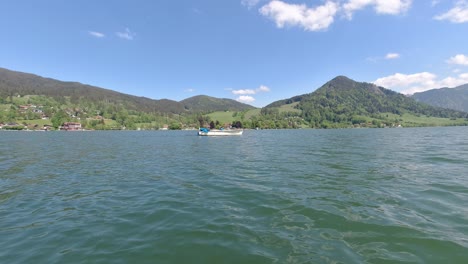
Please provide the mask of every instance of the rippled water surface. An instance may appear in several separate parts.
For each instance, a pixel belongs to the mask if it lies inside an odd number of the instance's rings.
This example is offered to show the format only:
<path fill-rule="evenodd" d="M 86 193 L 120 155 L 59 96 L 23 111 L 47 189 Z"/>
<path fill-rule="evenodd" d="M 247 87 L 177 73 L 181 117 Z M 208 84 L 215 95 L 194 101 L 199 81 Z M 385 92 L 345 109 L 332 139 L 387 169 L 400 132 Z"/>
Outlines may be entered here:
<path fill-rule="evenodd" d="M 468 127 L 447 128 L 245 131 L 241 137 L 197 137 L 195 131 L 139 132 L 0 132 L 0 263 L 7 263 L 468 263 Z"/>

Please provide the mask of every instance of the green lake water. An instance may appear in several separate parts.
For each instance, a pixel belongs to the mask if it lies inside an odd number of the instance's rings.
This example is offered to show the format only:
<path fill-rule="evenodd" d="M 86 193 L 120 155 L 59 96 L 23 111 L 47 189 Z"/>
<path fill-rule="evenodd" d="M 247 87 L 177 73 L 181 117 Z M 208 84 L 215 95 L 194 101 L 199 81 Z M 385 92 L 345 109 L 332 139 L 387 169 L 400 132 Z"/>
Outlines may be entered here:
<path fill-rule="evenodd" d="M 222 137 L 197 137 L 196 131 L 0 132 L 0 263 L 468 263 L 468 127 L 463 127 L 430 128 L 315 130 L 281 130 L 245 131 L 242 136 Z"/>

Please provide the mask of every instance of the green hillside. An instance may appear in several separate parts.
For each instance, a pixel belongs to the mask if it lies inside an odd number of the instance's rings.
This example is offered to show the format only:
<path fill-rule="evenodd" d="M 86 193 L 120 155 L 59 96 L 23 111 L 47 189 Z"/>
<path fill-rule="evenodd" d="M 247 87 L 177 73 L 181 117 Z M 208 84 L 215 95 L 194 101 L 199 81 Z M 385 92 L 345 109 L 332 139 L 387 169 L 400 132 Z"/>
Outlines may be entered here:
<path fill-rule="evenodd" d="M 241 103 L 231 99 L 221 99 L 208 96 L 204 95 L 200 95 L 191 97 L 179 102 L 185 107 L 186 110 L 193 112 L 202 112 L 225 111 L 243 111 L 247 110 L 254 109 L 254 107 L 246 104 Z"/>

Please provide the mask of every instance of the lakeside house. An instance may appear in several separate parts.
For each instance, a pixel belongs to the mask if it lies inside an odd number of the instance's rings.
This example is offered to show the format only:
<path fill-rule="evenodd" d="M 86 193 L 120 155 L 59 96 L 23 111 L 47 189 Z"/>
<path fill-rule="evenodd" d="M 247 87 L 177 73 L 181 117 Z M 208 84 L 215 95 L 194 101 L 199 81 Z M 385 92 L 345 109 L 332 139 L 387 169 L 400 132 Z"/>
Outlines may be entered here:
<path fill-rule="evenodd" d="M 81 123 L 73 122 L 66 122 L 61 126 L 61 130 L 71 131 L 75 131 L 82 130 L 82 126 Z"/>

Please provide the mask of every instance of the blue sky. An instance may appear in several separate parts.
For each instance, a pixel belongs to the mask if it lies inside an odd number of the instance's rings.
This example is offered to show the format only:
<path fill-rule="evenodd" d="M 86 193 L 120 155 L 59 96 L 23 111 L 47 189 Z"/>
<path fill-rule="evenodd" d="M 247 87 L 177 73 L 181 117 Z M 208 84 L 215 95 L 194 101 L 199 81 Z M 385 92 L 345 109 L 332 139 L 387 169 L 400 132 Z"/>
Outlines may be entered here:
<path fill-rule="evenodd" d="M 399 92 L 410 93 L 436 88 L 457 86 L 468 82 L 468 0 L 290 0 L 132 0 L 97 1 L 85 0 L 70 1 L 58 0 L 3 0 L 2 5 L 0 44 L 0 67 L 67 81 L 76 81 L 134 95 L 158 99 L 166 98 L 178 101 L 199 94 L 234 99 L 260 107 L 277 100 L 311 92 L 338 75 L 345 75 L 357 81 L 371 82 Z"/>

